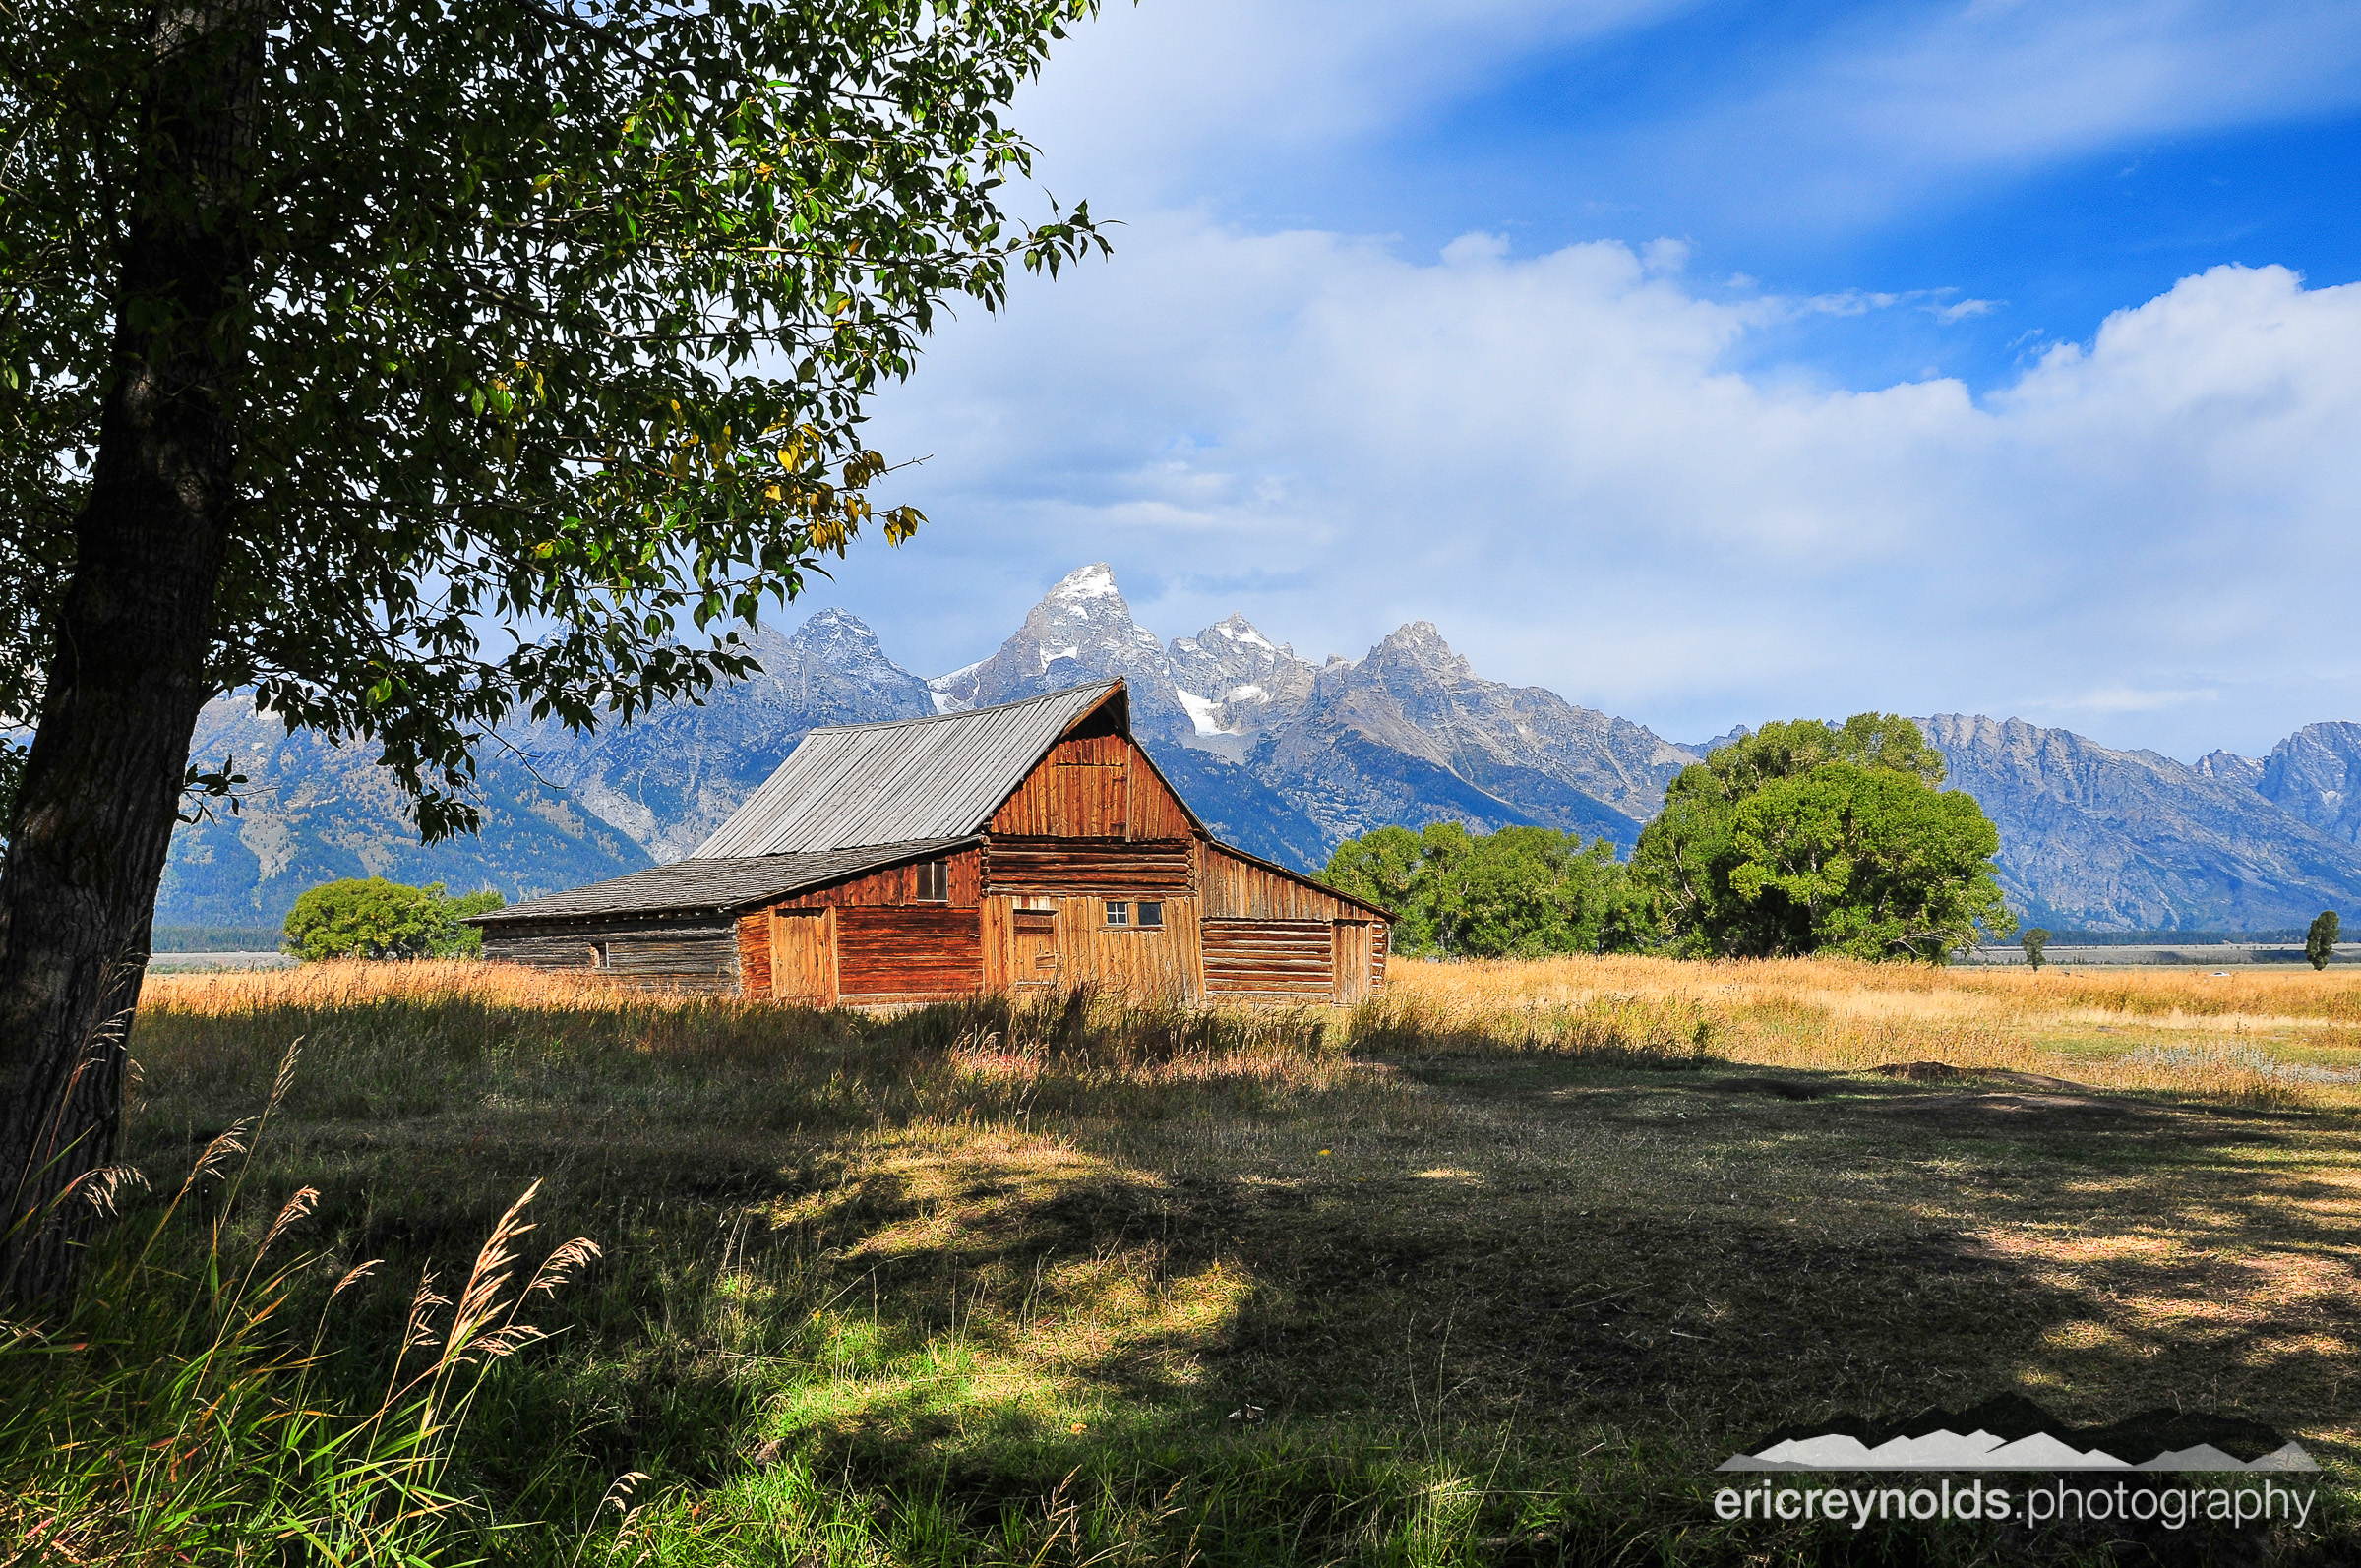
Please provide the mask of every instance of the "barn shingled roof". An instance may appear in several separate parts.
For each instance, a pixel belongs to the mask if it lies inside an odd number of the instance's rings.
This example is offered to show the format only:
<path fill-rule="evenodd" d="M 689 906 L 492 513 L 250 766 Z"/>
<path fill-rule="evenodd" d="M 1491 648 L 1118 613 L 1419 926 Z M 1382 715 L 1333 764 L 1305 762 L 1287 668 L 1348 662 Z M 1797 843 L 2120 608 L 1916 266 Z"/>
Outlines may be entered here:
<path fill-rule="evenodd" d="M 777 900 L 800 890 L 904 861 L 930 858 L 976 841 L 970 836 L 823 852 L 680 861 L 469 917 L 469 924 L 495 925 L 514 920 L 565 920 L 626 915 L 721 914 Z"/>
<path fill-rule="evenodd" d="M 1066 729 L 1121 689 L 1120 681 L 1100 681 L 1006 704 L 965 712 L 811 731 L 769 778 L 696 851 L 693 859 L 801 853 L 976 833 Z"/>

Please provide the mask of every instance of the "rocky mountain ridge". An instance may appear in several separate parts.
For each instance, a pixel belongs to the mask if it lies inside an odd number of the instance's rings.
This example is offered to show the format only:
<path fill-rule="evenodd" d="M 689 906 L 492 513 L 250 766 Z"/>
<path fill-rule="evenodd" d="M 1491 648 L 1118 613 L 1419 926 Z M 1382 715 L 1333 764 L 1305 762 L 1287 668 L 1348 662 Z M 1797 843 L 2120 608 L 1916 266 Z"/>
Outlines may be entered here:
<path fill-rule="evenodd" d="M 1459 819 L 1480 830 L 1537 823 L 1608 839 L 1627 852 L 1674 774 L 1743 729 L 1689 747 L 1540 689 L 1485 680 L 1426 622 L 1404 625 L 1359 658 L 1310 663 L 1238 614 L 1169 642 L 1136 623 L 1106 563 L 1090 563 L 1057 583 L 991 656 L 931 681 L 898 666 L 856 615 L 826 607 L 786 635 L 766 629 L 752 641 L 761 675 L 588 737 L 553 725 L 513 727 L 485 761 L 486 836 L 421 850 L 385 779 L 367 762 L 302 737 L 274 742 L 245 817 L 188 826 L 176 838 L 159 922 L 272 921 L 307 879 L 368 872 L 511 891 L 567 885 L 690 853 L 813 727 L 964 710 L 1119 674 L 1130 685 L 1135 732 L 1216 834 L 1283 864 L 1316 869 L 1336 843 L 1378 826 Z M 2191 764 L 2016 721 L 1949 714 L 1919 721 L 1950 763 L 1950 785 L 1973 792 L 2002 831 L 2001 874 L 2014 906 L 2044 925 L 2099 930 L 2285 928 L 2324 908 L 2361 909 L 2361 724 L 2311 724 L 2258 759 L 2217 752 Z M 272 721 L 226 697 L 209 709 L 202 757 L 229 742 L 260 757 Z"/>
<path fill-rule="evenodd" d="M 2361 859 L 2349 838 L 2338 838 L 2273 797 L 2305 804 L 2301 785 L 2275 783 L 2270 766 L 2216 753 L 2192 766 L 2152 752 L 2112 750 L 2068 731 L 1954 714 L 1917 721 L 1947 761 L 1947 786 L 1973 794 L 2001 832 L 2000 874 L 2012 907 L 2030 923 L 2089 930 L 2261 930 L 2302 925 L 2323 908 L 2361 909 Z"/>
<path fill-rule="evenodd" d="M 625 725 L 577 736 L 555 722 L 511 727 L 502 737 L 536 773 L 623 830 L 658 864 L 680 859 L 700 844 L 813 728 L 921 716 L 937 711 L 927 682 L 890 661 L 871 629 L 847 612 L 829 607 L 814 614 L 791 635 L 764 629 L 750 640 L 763 673 L 708 693 L 701 703 L 676 702 Z"/>
<path fill-rule="evenodd" d="M 226 761 L 247 778 L 234 813 L 219 803 L 175 829 L 154 916 L 156 924 L 276 928 L 297 895 L 323 881 L 375 874 L 409 883 L 446 882 L 454 893 L 494 887 L 514 901 L 642 869 L 655 862 L 635 838 L 561 787 L 553 787 L 506 753 L 492 749 L 479 761 L 474 797 L 483 820 L 478 835 L 421 846 L 404 797 L 368 747 L 333 747 L 309 731 L 289 734 L 281 721 L 241 694 L 219 698 L 203 710 L 192 755 L 211 764 Z"/>

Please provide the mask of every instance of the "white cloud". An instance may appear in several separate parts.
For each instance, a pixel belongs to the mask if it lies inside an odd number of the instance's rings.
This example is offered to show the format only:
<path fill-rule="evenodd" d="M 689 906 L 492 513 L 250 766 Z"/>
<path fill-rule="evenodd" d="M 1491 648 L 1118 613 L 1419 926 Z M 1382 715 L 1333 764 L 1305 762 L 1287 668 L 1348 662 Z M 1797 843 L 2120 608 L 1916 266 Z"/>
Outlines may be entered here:
<path fill-rule="evenodd" d="M 1579 71 L 1558 87 L 1551 74 L 1607 46 L 1646 51 L 1646 30 L 1708 10 L 1691 0 L 1148 0 L 1109 9 L 1062 43 L 1012 118 L 1045 149 L 1040 174 L 1052 189 L 1112 215 L 1206 203 L 1228 212 L 1276 187 L 1292 202 L 1388 178 L 1388 163 L 1460 107 L 1479 102 L 1530 137 L 1549 136 L 1569 202 L 1598 221 L 1672 193 L 1768 228 L 1872 223 L 1894 211 L 1958 198 L 1969 181 L 2013 179 L 2049 162 L 2202 130 L 2311 119 L 2361 105 L 2361 10 L 2341 0 L 2281 0 L 2234 7 L 2195 0 L 2076 0 L 1934 7 L 1838 6 L 1770 30 L 1707 18 L 1678 38 L 1682 70 L 1626 84 L 1617 66 L 1611 113 L 1557 103 L 1555 93 L 1597 96 L 1599 82 Z"/>
<path fill-rule="evenodd" d="M 908 486 L 936 522 L 901 560 L 864 553 L 841 594 L 914 666 L 962 664 L 988 649 L 1046 585 L 1080 561 L 1110 559 L 1144 622 L 1169 637 L 1240 609 L 1303 653 L 1358 652 L 1404 619 L 1432 618 L 1489 675 L 1540 684 L 1685 737 L 1786 713 L 1968 709 L 2096 726 L 2101 738 L 2193 755 L 2219 744 L 2253 752 L 2301 721 L 2361 713 L 2341 628 L 2361 582 L 2361 540 L 2350 510 L 2361 472 L 2361 286 L 2308 290 L 2285 270 L 2215 269 L 2107 322 L 2088 344 L 2053 347 L 2014 385 L 1979 400 L 1955 379 L 1845 391 L 1773 369 L 1730 370 L 1777 323 L 1832 302 L 1705 296 L 1616 243 L 1518 259 L 1494 236 L 1467 236 L 1430 264 L 1332 233 L 1236 234 L 1183 214 L 1137 221 L 1115 262 L 1019 294 L 1005 320 L 962 323 L 875 427 L 889 454 L 934 453 Z"/>

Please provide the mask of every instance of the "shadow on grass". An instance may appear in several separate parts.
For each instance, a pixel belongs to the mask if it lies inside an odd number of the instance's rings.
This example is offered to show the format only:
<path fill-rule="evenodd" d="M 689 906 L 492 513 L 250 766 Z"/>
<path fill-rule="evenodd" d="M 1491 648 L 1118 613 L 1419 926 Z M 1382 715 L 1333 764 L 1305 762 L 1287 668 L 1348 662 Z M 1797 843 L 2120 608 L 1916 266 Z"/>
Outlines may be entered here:
<path fill-rule="evenodd" d="M 2109 1116 L 1858 1076 L 1734 1070 L 1713 1058 L 1703 1021 L 1651 1013 L 1582 1041 L 1536 1032 L 1529 1049 L 1405 1032 L 1359 1041 L 1348 1060 L 1322 1016 L 1244 1018 L 1111 1007 L 1085 996 L 1026 1008 L 989 1001 L 880 1020 L 732 1003 L 523 1009 L 451 999 L 225 1017 L 144 1012 L 133 1048 L 148 1070 L 133 1158 L 166 1161 L 248 1108 L 294 1037 L 307 1055 L 262 1179 L 320 1187 L 318 1288 L 372 1256 L 394 1282 L 464 1254 L 526 1179 L 545 1176 L 544 1235 L 596 1236 L 608 1259 L 566 1302 L 567 1337 L 489 1380 L 466 1459 L 509 1517 L 551 1522 L 516 1550 L 563 1558 L 618 1474 L 640 1471 L 671 1561 L 735 1561 L 758 1529 L 767 1554 L 863 1529 L 909 1560 L 1081 1559 L 1110 1542 L 1226 1562 L 1602 1560 L 1669 1539 L 1671 1561 L 1788 1556 L 1974 1560 L 1998 1549 L 1988 1532 L 1736 1530 L 1711 1520 L 1702 1478 L 1746 1433 L 1825 1414 L 1898 1412 L 2023 1388 L 2086 1420 L 2174 1402 L 2246 1411 L 2334 1452 L 2348 1430 L 2353 1277 L 2320 1119 L 2159 1106 Z M 406 1283 L 338 1306 L 339 1375 L 366 1387 L 396 1337 Z M 2096 1548 L 2064 1538 L 2017 1544 L 2038 1556 Z"/>

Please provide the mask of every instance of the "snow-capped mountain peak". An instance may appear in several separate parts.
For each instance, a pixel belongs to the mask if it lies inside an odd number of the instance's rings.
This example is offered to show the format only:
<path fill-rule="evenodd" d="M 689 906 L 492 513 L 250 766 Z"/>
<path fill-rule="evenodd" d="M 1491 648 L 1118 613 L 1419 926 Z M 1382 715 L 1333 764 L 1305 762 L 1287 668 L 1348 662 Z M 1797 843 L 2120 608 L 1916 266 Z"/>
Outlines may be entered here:
<path fill-rule="evenodd" d="M 1047 600 L 1083 604 L 1093 600 L 1109 598 L 1120 599 L 1111 567 L 1102 561 L 1082 567 L 1061 579 L 1047 596 Z"/>
<path fill-rule="evenodd" d="M 1023 625 L 992 657 L 929 683 L 938 711 L 958 711 L 1013 700 L 1091 680 L 1120 676 L 1128 682 L 1134 725 L 1147 733 L 1194 734 L 1194 726 L 1178 698 L 1164 647 L 1154 634 L 1136 625 L 1107 564 L 1094 563 L 1064 576 L 1028 612 Z"/>
<path fill-rule="evenodd" d="M 1291 720 L 1311 693 L 1313 668 L 1296 656 L 1291 645 L 1275 644 L 1241 614 L 1235 614 L 1191 636 L 1176 638 L 1166 651 L 1172 674 L 1200 736 L 1258 734 Z"/>

